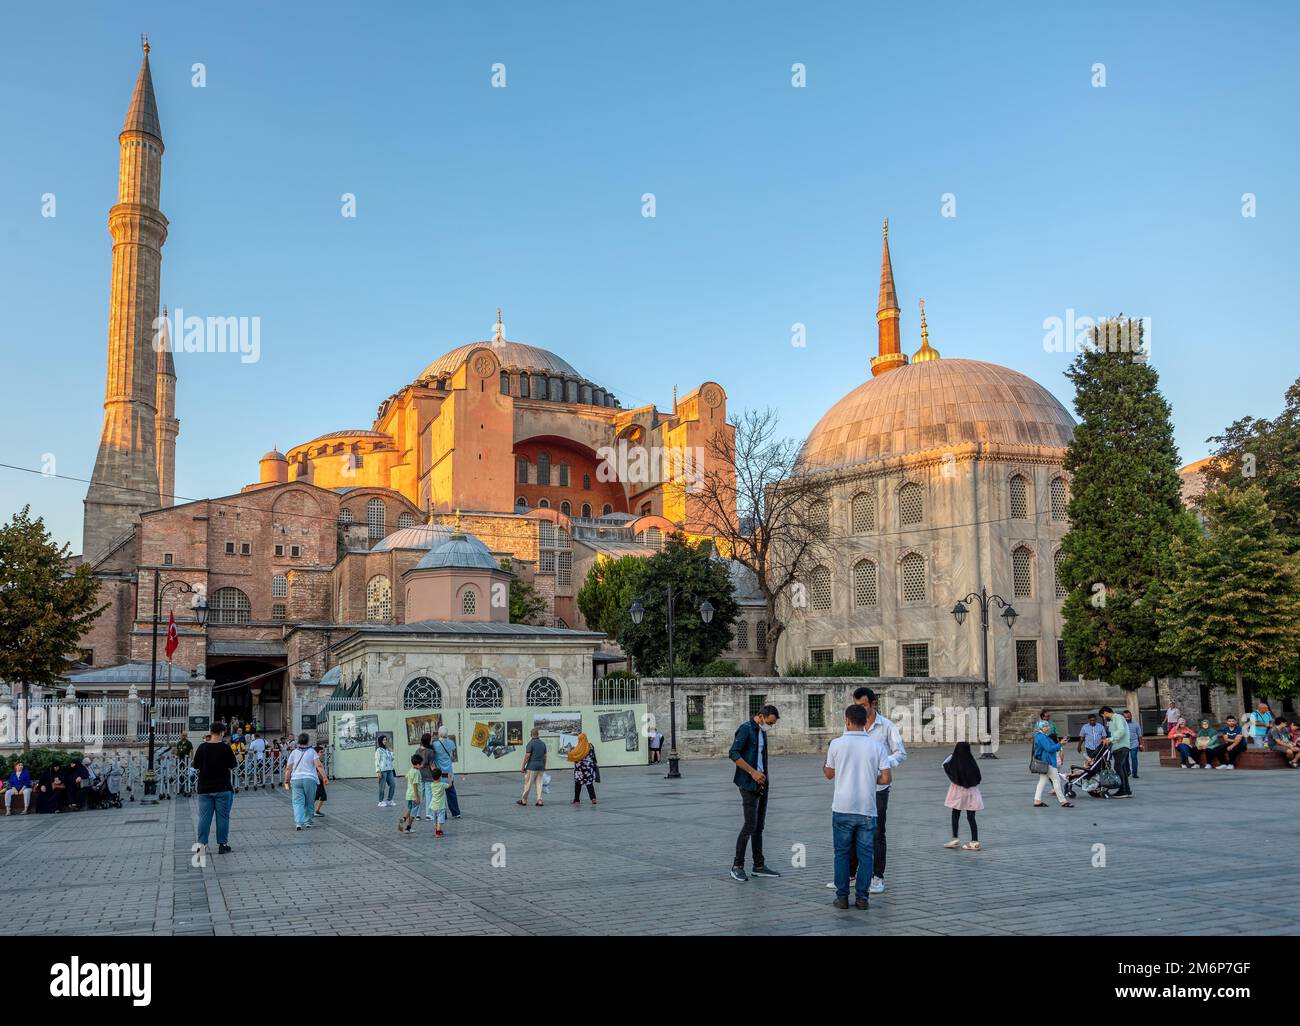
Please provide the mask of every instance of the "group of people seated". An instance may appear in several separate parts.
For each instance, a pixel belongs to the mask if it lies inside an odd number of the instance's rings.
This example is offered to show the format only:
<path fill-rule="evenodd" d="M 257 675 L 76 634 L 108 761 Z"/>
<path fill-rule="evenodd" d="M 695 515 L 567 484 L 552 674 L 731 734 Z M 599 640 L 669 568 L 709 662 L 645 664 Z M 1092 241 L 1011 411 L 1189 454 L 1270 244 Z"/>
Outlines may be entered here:
<path fill-rule="evenodd" d="M 1200 716 L 1197 729 L 1190 726 L 1172 703 L 1166 718 L 1166 734 L 1170 741 L 1171 754 L 1177 757 L 1181 768 L 1234 769 L 1239 757 L 1251 744 L 1283 754 L 1290 768 L 1300 768 L 1300 722 L 1293 722 L 1282 716 L 1274 717 L 1266 702 L 1260 700 L 1255 710 L 1247 715 L 1245 725 L 1229 714 L 1221 726 L 1213 726 L 1209 716 Z"/>
<path fill-rule="evenodd" d="M 13 799 L 21 795 L 24 813 L 53 813 L 95 806 L 98 802 L 97 795 L 102 791 L 114 796 L 121 792 L 121 771 L 114 763 L 105 768 L 94 765 L 88 756 L 78 761 L 74 759 L 53 761 L 45 771 L 34 778 L 22 761 L 16 761 L 8 777 L 0 781 L 5 816 L 14 814 Z"/>

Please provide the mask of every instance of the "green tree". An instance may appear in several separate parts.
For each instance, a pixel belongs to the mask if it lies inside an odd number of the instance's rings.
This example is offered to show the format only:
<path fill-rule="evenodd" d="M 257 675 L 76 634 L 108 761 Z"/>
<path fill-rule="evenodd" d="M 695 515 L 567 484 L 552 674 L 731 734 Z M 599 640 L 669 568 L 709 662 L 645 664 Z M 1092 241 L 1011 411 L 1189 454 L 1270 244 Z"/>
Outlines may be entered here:
<path fill-rule="evenodd" d="M 661 551 L 643 561 L 634 596 L 645 608 L 642 624 L 635 624 L 626 608 L 615 638 L 641 673 L 661 674 L 668 669 L 667 594 L 670 584 L 676 600 L 674 620 L 674 660 L 677 673 L 691 673 L 718 657 L 731 641 L 737 608 L 725 562 L 710 557 L 711 546 L 693 544 L 679 532 L 670 537 Z M 710 624 L 704 623 L 697 609 L 705 599 L 715 608 Z"/>
<path fill-rule="evenodd" d="M 577 597 L 578 608 L 591 629 L 600 631 L 617 640 L 637 591 L 638 583 L 646 562 L 643 557 L 625 556 L 618 559 L 597 559 L 590 569 Z"/>
<path fill-rule="evenodd" d="M 32 519 L 26 506 L 0 528 L 0 680 L 24 687 L 31 685 L 55 686 L 60 683 L 79 641 L 106 606 L 97 606 L 99 585 L 87 564 L 69 568 L 70 546 L 55 544 L 41 518 Z"/>
<path fill-rule="evenodd" d="M 1158 612 L 1165 649 L 1183 662 L 1195 666 L 1207 680 L 1235 683 L 1238 714 L 1245 714 L 1244 681 L 1247 677 L 1264 692 L 1281 698 L 1295 687 L 1293 665 L 1300 647 L 1300 556 L 1289 553 L 1287 539 L 1277 530 L 1262 487 L 1255 486 L 1244 489 L 1216 488 L 1205 495 L 1201 506 L 1206 519 L 1206 534 L 1173 543 L 1177 565 L 1168 593 Z"/>
<path fill-rule="evenodd" d="M 546 623 L 547 602 L 531 583 L 521 579 L 517 574 L 511 577 L 509 589 L 509 618 L 511 623 L 521 623 L 538 626 Z M 502 568 L 513 573 L 511 560 L 504 559 L 499 562 Z"/>
<path fill-rule="evenodd" d="M 1172 541 L 1195 534 L 1195 518 L 1183 508 L 1169 405 L 1158 389 L 1158 376 L 1146 359 L 1139 322 L 1108 320 L 1094 330 L 1092 343 L 1077 356 L 1067 373 L 1076 390 L 1074 404 L 1079 420 L 1063 464 L 1071 476 L 1070 527 L 1062 542 L 1061 581 L 1069 589 L 1063 604 L 1062 634 L 1070 664 L 1085 677 L 1104 680 L 1129 692 L 1128 705 L 1136 713 L 1136 689 L 1155 678 L 1179 671 L 1182 659 L 1161 646 L 1156 613 L 1173 568 Z"/>
<path fill-rule="evenodd" d="M 1283 412 L 1273 420 L 1248 417 L 1235 421 L 1222 434 L 1208 439 L 1218 446 L 1205 469 L 1207 495 L 1220 488 L 1244 490 L 1257 485 L 1262 491 L 1274 518 L 1274 526 L 1286 541 L 1290 552 L 1300 551 L 1300 378 L 1287 389 Z"/>

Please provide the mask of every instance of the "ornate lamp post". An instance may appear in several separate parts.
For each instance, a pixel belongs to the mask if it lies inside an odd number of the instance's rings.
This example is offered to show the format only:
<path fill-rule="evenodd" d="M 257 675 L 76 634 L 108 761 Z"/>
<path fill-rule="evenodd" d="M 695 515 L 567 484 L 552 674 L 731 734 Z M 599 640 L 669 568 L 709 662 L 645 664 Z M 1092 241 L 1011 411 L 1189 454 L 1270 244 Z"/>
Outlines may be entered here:
<path fill-rule="evenodd" d="M 161 570 L 154 569 L 154 587 L 151 672 L 149 708 L 149 735 L 148 766 L 145 777 L 142 804 L 154 804 L 158 803 L 157 786 L 154 769 L 155 759 L 156 715 L 155 707 L 156 697 L 156 679 L 158 640 L 163 596 L 166 591 L 174 587 L 180 593 L 194 593 L 196 597 L 192 605 L 197 622 L 201 627 L 206 623 L 208 608 L 206 599 L 199 589 L 185 581 L 173 580 L 161 585 Z"/>
<path fill-rule="evenodd" d="M 968 612 L 968 603 L 978 602 L 981 616 L 980 624 L 982 633 L 982 665 L 985 696 L 986 728 L 989 732 L 991 743 L 991 702 L 988 647 L 989 615 L 990 602 L 995 602 L 1004 609 L 1000 616 L 1009 630 L 1013 625 L 1018 615 L 1011 604 L 998 595 L 988 593 L 982 586 L 980 592 L 969 594 L 955 604 L 951 612 L 959 626 L 963 625 Z M 986 750 L 981 755 L 982 759 L 997 759 L 996 755 L 991 748 L 991 744 L 985 744 Z"/>
<path fill-rule="evenodd" d="M 675 681 L 675 668 L 673 650 L 675 619 L 675 604 L 678 599 L 686 597 L 695 602 L 696 596 L 674 591 L 670 583 L 666 588 L 666 608 L 669 672 L 670 676 L 670 741 L 669 770 L 665 779 L 680 779 L 676 729 Z M 699 604 L 698 609 L 702 622 L 708 624 L 713 619 L 714 607 L 706 598 Z M 645 615 L 645 608 L 640 600 L 635 600 L 630 609 L 633 622 L 638 625 L 642 623 Z"/>

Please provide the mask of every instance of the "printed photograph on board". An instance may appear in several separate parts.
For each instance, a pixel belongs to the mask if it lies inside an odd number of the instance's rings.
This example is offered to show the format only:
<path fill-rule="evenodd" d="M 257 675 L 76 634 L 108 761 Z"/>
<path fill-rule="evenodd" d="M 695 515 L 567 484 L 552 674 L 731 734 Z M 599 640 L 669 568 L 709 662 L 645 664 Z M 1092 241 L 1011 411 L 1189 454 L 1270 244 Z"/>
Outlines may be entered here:
<path fill-rule="evenodd" d="M 579 738 L 577 734 L 563 733 L 559 735 L 558 755 L 565 756 L 578 744 Z"/>
<path fill-rule="evenodd" d="M 576 735 L 582 732 L 582 716 L 580 712 L 574 711 L 548 711 L 535 714 L 533 720 L 533 725 L 539 732 L 541 736 Z"/>
<path fill-rule="evenodd" d="M 523 720 L 511 720 L 507 721 L 506 734 L 506 744 L 513 746 L 521 745 L 524 743 L 523 736 Z"/>
<path fill-rule="evenodd" d="M 346 715 L 339 718 L 338 725 L 338 743 L 340 748 L 346 750 L 375 746 L 379 732 L 379 716 L 372 714 Z"/>
<path fill-rule="evenodd" d="M 441 713 L 425 713 L 415 716 L 409 716 L 405 718 L 407 743 L 411 745 L 419 745 L 422 735 L 426 733 L 436 736 L 437 731 L 443 720 Z"/>
<path fill-rule="evenodd" d="M 637 733 L 636 714 L 631 709 L 600 714 L 598 718 L 600 741 L 605 742 L 611 742 L 624 739 L 630 736 L 635 737 Z M 636 749 L 628 748 L 629 752 Z"/>

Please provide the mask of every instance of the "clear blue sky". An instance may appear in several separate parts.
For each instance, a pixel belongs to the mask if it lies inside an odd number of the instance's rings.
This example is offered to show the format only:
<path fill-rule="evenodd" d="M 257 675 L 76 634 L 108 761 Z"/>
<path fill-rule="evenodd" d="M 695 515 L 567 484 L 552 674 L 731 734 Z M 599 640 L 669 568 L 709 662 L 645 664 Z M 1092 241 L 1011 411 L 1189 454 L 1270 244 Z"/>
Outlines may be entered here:
<path fill-rule="evenodd" d="M 500 303 L 509 337 L 550 348 L 634 406 L 718 379 L 734 407 L 777 405 L 788 433 L 799 436 L 866 375 L 874 348 L 881 219 L 888 215 L 907 349 L 920 344 L 916 300 L 926 298 L 932 341 L 943 354 L 999 361 L 1033 376 L 1070 406 L 1064 355 L 1043 352 L 1044 318 L 1123 313 L 1153 318 L 1154 353 L 1185 461 L 1205 454 L 1205 438 L 1244 414 L 1272 416 L 1300 366 L 1289 303 L 1298 273 L 1296 4 L 950 4 L 694 3 L 133 3 L 10 6 L 0 34 L 0 86 L 6 121 L 0 173 L 0 316 L 4 356 L 0 462 L 36 467 L 52 452 L 59 475 L 90 476 L 102 415 L 111 244 L 105 221 L 116 194 L 119 131 L 140 62 L 139 33 L 147 32 L 166 149 L 161 207 L 172 224 L 163 255 L 163 302 L 195 314 L 261 317 L 263 360 L 179 354 L 177 492 L 192 497 L 230 493 L 256 477 L 258 456 L 336 428 L 369 427 L 378 404 L 449 347 L 488 337 Z M 78 548 L 85 485 L 0 470 L 0 516 L 27 502 Z M 792 63 L 807 65 L 807 89 L 790 88 Z M 342 193 L 357 194 L 357 219 L 340 217 Z M 1258 194 L 1258 217 L 1241 217 L 1242 193 Z M 807 324 L 807 348 L 790 346 L 792 323 Z M 658 217 L 641 217 L 642 193 L 656 193 Z M 507 88 L 490 88 L 493 63 L 506 64 Z M 941 217 L 941 194 L 956 194 L 957 218 Z M 57 218 L 40 216 L 45 192 L 57 195 Z M 207 87 L 190 86 L 193 63 L 206 65 Z M 1106 64 L 1106 88 L 1091 87 L 1093 63 Z"/>

